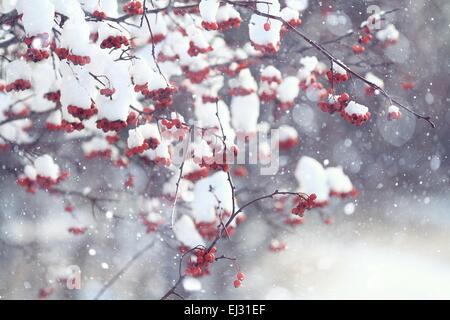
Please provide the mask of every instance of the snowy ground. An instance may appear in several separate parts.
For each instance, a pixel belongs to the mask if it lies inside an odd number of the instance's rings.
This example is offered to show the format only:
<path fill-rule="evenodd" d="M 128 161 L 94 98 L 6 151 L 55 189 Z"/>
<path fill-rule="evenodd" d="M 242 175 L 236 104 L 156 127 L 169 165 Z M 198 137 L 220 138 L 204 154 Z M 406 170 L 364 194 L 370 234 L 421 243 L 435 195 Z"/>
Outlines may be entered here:
<path fill-rule="evenodd" d="M 236 290 L 228 293 L 227 298 L 288 299 L 450 299 L 450 242 L 449 232 L 450 222 L 443 212 L 450 213 L 445 198 L 442 203 L 430 206 L 428 211 L 421 211 L 420 206 L 416 206 L 391 219 L 368 223 L 366 217 L 351 216 L 342 218 L 333 225 L 329 226 L 313 221 L 295 234 L 286 238 L 291 247 L 285 252 L 277 254 L 266 254 L 258 258 L 254 256 L 252 266 L 248 272 L 248 285 L 240 291 Z M 406 219 L 421 213 L 430 217 L 425 224 L 417 219 Z"/>

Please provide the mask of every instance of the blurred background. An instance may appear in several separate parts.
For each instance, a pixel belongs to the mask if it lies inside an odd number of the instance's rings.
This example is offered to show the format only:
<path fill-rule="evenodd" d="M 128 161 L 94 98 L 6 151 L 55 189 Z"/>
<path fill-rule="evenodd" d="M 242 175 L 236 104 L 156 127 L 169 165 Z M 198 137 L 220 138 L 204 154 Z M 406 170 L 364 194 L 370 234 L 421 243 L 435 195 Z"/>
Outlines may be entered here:
<path fill-rule="evenodd" d="M 356 27 L 368 17 L 367 6 L 378 5 L 382 10 L 401 9 L 385 17 L 395 24 L 401 35 L 398 43 L 387 48 L 374 47 L 364 63 L 357 61 L 348 48 L 356 41 L 354 37 L 327 46 L 337 57 L 363 74 L 369 71 L 384 79 L 386 90 L 421 113 L 430 115 L 436 123 L 436 129 L 406 114 L 399 120 L 388 122 L 383 112 L 389 102 L 381 97 L 365 97 L 363 85 L 356 80 L 351 86 L 352 93 L 373 110 L 373 117 L 365 126 L 357 128 L 334 116 L 322 112 L 303 95 L 291 113 L 279 121 L 297 127 L 301 139 L 298 147 L 280 155 L 285 168 L 276 177 L 257 176 L 258 168 L 249 166 L 250 178 L 235 178 L 239 196 L 245 199 L 272 192 L 277 185 L 287 189 L 298 187 L 293 172 L 299 158 L 304 155 L 311 156 L 323 163 L 342 166 L 360 192 L 358 198 L 337 201 L 321 212 L 308 213 L 303 224 L 294 228 L 277 223 L 272 204 L 265 202 L 246 210 L 248 219 L 229 241 L 223 241 L 218 250 L 238 261 L 221 261 L 212 267 L 212 274 L 194 283 L 185 283 L 180 292 L 184 297 L 197 299 L 450 299 L 450 186 L 449 182 L 450 118 L 450 69 L 450 4 L 447 0 L 383 1 L 311 1 L 303 16 L 302 31 L 321 42 L 333 39 Z M 0 299 L 35 299 L 47 289 L 57 287 L 48 297 L 59 299 L 90 299 L 141 249 L 154 241 L 152 249 L 145 251 L 103 295 L 103 299 L 153 299 L 161 297 L 177 277 L 179 256 L 167 244 L 167 239 L 152 237 L 138 221 L 139 203 L 131 192 L 121 196 L 121 202 L 102 203 L 94 209 L 89 202 L 76 203 L 75 214 L 85 224 L 96 226 L 86 237 L 74 237 L 67 233 L 68 220 L 63 199 L 55 199 L 43 193 L 36 197 L 28 195 L 15 184 L 15 177 L 4 170 L 0 177 Z M 76 181 L 69 182 L 70 186 L 81 191 L 85 187 L 111 189 L 120 188 L 126 176 L 124 172 L 106 168 L 101 161 L 84 159 L 76 153 L 77 143 L 66 143 L 58 153 L 87 167 L 78 172 Z M 282 53 L 270 61 L 286 74 L 295 74 L 300 56 L 316 55 L 325 62 L 314 50 L 303 51 L 307 44 L 291 36 L 282 42 Z M 80 266 L 82 274 L 82 290 L 68 290 L 55 282 L 70 265 Z M 237 46 L 248 39 L 244 23 L 240 30 L 226 33 L 226 40 Z M 237 267 L 248 276 L 240 289 L 232 287 Z M 286 243 L 288 248 L 280 253 L 269 250 L 273 238 Z M 262 120 L 272 121 L 270 108 L 262 106 Z M 403 82 L 414 82 L 414 88 L 407 92 L 400 87 Z M 0 153 L 1 164 L 7 166 L 9 159 Z M 77 170 L 69 160 L 65 166 L 72 171 Z M 145 182 L 137 179 L 136 188 Z M 156 182 L 152 192 L 159 193 Z"/>

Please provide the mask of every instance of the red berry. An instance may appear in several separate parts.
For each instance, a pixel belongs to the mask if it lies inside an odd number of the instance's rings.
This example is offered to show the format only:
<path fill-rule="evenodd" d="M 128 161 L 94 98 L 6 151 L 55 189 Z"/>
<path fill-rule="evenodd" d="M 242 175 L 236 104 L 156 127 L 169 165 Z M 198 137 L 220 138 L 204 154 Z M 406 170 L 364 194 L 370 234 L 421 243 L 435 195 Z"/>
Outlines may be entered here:
<path fill-rule="evenodd" d="M 317 195 L 313 193 L 309 195 L 309 199 L 313 201 L 317 199 Z"/>
<path fill-rule="evenodd" d="M 237 280 L 235 280 L 234 283 L 233 282 L 235 288 L 239 288 L 241 285 L 241 281 Z"/>
<path fill-rule="evenodd" d="M 243 281 L 245 278 L 245 276 L 243 272 L 239 272 L 238 274 L 237 272 L 237 278 L 239 281 Z"/>
<path fill-rule="evenodd" d="M 211 253 L 209 253 L 205 255 L 205 260 L 210 263 L 214 262 L 215 260 L 215 255 Z"/>
<path fill-rule="evenodd" d="M 359 54 L 364 52 L 365 51 L 365 47 L 364 47 L 360 45 L 356 45 L 356 44 L 352 46 L 352 49 L 355 54 Z"/>
<path fill-rule="evenodd" d="M 266 22 L 264 25 L 264 29 L 265 31 L 269 31 L 271 28 L 271 27 L 270 23 Z"/>

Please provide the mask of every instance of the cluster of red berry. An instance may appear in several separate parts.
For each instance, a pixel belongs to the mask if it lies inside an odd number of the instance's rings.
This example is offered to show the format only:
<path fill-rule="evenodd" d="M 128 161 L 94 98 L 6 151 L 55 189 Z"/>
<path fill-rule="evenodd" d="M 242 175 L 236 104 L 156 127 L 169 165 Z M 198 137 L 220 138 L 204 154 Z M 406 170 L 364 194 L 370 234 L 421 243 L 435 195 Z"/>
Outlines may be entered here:
<path fill-rule="evenodd" d="M 13 91 L 22 91 L 30 89 L 31 87 L 32 86 L 30 81 L 22 79 L 18 79 L 13 82 L 8 84 L 5 86 L 5 90 L 8 92 Z"/>
<path fill-rule="evenodd" d="M 283 220 L 283 223 L 289 226 L 294 227 L 301 225 L 304 223 L 304 218 L 299 216 L 290 216 L 292 217 L 288 217 Z"/>
<path fill-rule="evenodd" d="M 212 240 L 217 236 L 219 231 L 218 224 L 217 222 L 198 222 L 200 223 L 196 223 L 196 228 L 199 233 L 203 238 L 208 240 Z M 225 229 L 227 230 L 222 233 L 224 237 L 230 236 L 231 237 L 235 232 L 235 228 L 230 226 Z M 229 217 L 229 214 L 223 214 L 221 219 L 222 221 L 226 221 L 228 219 L 224 219 L 224 217 Z"/>
<path fill-rule="evenodd" d="M 198 277 L 209 274 L 209 265 L 214 262 L 216 258 L 215 255 L 217 251 L 217 247 L 213 247 L 209 250 L 202 248 L 196 248 L 194 251 L 194 255 L 191 256 L 189 262 L 188 260 L 188 265 L 185 271 L 186 274 L 194 277 Z"/>
<path fill-rule="evenodd" d="M 282 111 L 286 111 L 293 108 L 295 104 L 295 102 L 293 101 L 278 101 L 277 105 L 277 109 Z"/>
<path fill-rule="evenodd" d="M 153 44 L 157 44 L 163 41 L 166 37 L 165 35 L 161 33 L 156 33 L 158 34 L 152 34 L 154 35 L 149 37 L 148 43 Z"/>
<path fill-rule="evenodd" d="M 38 175 L 37 174 L 36 181 L 37 185 L 44 189 L 49 190 L 54 186 L 58 184 L 62 181 L 67 179 L 69 175 L 70 174 L 66 171 L 62 171 L 60 175 L 56 180 L 49 177 Z"/>
<path fill-rule="evenodd" d="M 140 154 L 144 152 L 146 150 L 150 148 L 150 147 L 147 142 L 145 142 L 140 146 L 139 146 L 129 149 L 126 150 L 126 156 L 130 158 L 134 155 L 136 154 Z"/>
<path fill-rule="evenodd" d="M 75 65 L 83 66 L 90 63 L 91 62 L 91 58 L 88 56 L 81 56 L 77 55 L 69 54 L 66 59 L 70 61 Z"/>
<path fill-rule="evenodd" d="M 29 47 L 32 47 L 33 41 L 37 39 L 38 37 L 40 44 L 41 42 L 42 47 L 47 47 L 49 43 L 49 36 L 47 33 L 43 33 L 37 36 L 26 37 L 23 39 L 23 43 Z"/>
<path fill-rule="evenodd" d="M 106 150 L 94 150 L 84 156 L 88 159 L 99 158 L 103 158 L 110 159 L 112 155 L 112 150 L 108 149 Z"/>
<path fill-rule="evenodd" d="M 54 53 L 58 56 L 60 60 L 62 60 L 66 59 L 70 61 L 75 65 L 79 65 L 82 66 L 90 63 L 92 59 L 88 56 L 82 56 L 71 54 L 69 50 L 66 48 L 54 48 Z"/>
<path fill-rule="evenodd" d="M 184 175 L 183 178 L 192 182 L 195 182 L 199 180 L 208 176 L 209 170 L 207 167 L 201 167 L 203 168 L 199 168 L 199 169 Z"/>
<path fill-rule="evenodd" d="M 268 54 L 273 55 L 275 54 L 279 51 L 280 45 L 279 41 L 275 46 L 273 43 L 262 45 L 255 43 L 252 41 L 251 43 L 255 50 L 262 52 L 264 54 Z M 269 31 L 270 29 L 270 23 L 269 25 Z"/>
<path fill-rule="evenodd" d="M 251 64 L 250 60 L 245 59 L 245 60 L 236 61 L 230 64 L 220 65 L 218 67 L 219 71 L 220 71 L 224 73 L 228 76 L 230 77 L 234 77 L 239 74 L 242 69 L 248 68 Z"/>
<path fill-rule="evenodd" d="M 369 27 L 365 26 L 361 31 L 358 41 L 361 45 L 367 45 L 372 41 L 373 37 L 373 36 Z"/>
<path fill-rule="evenodd" d="M 106 13 L 105 13 L 101 11 L 95 10 L 92 14 L 97 20 L 101 21 L 105 19 L 106 17 L 107 19 L 107 17 Z"/>
<path fill-rule="evenodd" d="M 173 62 L 179 59 L 179 56 L 176 54 L 175 54 L 171 56 L 167 55 L 162 52 L 161 51 L 158 55 L 158 62 Z"/>
<path fill-rule="evenodd" d="M 189 45 L 188 54 L 191 56 L 196 56 L 199 54 L 205 54 L 212 51 L 213 50 L 212 46 L 210 46 L 203 48 L 196 46 L 194 42 L 192 41 L 190 41 Z"/>
<path fill-rule="evenodd" d="M 68 232 L 73 234 L 76 235 L 81 235 L 85 234 L 86 230 L 87 232 L 87 227 L 70 227 L 69 229 L 68 227 Z"/>
<path fill-rule="evenodd" d="M 131 1 L 129 2 L 123 6 L 123 10 L 126 14 L 131 15 L 141 15 L 144 13 L 144 9 L 141 2 L 139 1 Z"/>
<path fill-rule="evenodd" d="M 161 124 L 169 130 L 173 128 L 180 129 L 185 129 L 189 128 L 186 124 L 182 123 L 180 119 L 176 118 L 172 119 L 167 119 L 165 118 L 161 120 Z"/>
<path fill-rule="evenodd" d="M 215 22 L 202 21 L 202 23 L 201 24 L 204 29 L 208 31 L 214 30 L 218 30 L 218 24 Z"/>
<path fill-rule="evenodd" d="M 25 188 L 26 192 L 35 194 L 37 190 L 36 186 L 35 181 L 27 177 L 22 177 L 17 179 L 17 184 L 24 188 Z"/>
<path fill-rule="evenodd" d="M 118 120 L 114 121 L 110 121 L 105 118 L 103 118 L 96 121 L 96 127 L 99 129 L 103 130 L 103 132 L 113 131 L 118 132 L 122 130 L 128 126 L 126 121 Z"/>
<path fill-rule="evenodd" d="M 296 27 L 300 26 L 302 24 L 302 20 L 299 18 L 295 18 L 288 21 L 288 24 L 295 28 Z M 283 36 L 287 34 L 290 29 L 289 28 L 287 25 L 283 24 L 280 31 L 280 35 Z"/>
<path fill-rule="evenodd" d="M 293 137 L 280 141 L 279 142 L 279 148 L 284 151 L 289 150 L 296 146 L 299 142 L 299 141 L 298 137 Z"/>
<path fill-rule="evenodd" d="M 396 111 L 394 112 L 389 112 L 388 115 L 388 120 L 390 121 L 397 120 L 401 118 L 401 113 L 400 111 Z"/>
<path fill-rule="evenodd" d="M 301 217 L 303 217 L 305 211 L 311 209 L 315 207 L 315 201 L 317 198 L 316 194 L 313 193 L 306 197 L 299 195 L 297 201 L 296 207 L 295 207 L 291 210 L 292 214 L 297 215 Z"/>
<path fill-rule="evenodd" d="M 323 100 L 319 102 L 319 106 L 323 112 L 331 113 L 331 114 L 337 111 L 339 112 L 344 108 L 345 108 L 350 100 L 350 96 L 346 93 L 340 94 L 342 95 L 336 96 L 332 95 L 327 92 L 327 94 L 323 96 L 324 102 Z"/>
<path fill-rule="evenodd" d="M 365 113 L 364 115 L 352 114 L 345 112 L 345 109 L 341 111 L 341 114 L 342 118 L 356 126 L 360 126 L 362 125 L 370 119 L 371 115 L 371 113 L 369 112 Z"/>
<path fill-rule="evenodd" d="M 210 72 L 209 66 L 203 69 L 195 71 L 190 70 L 188 66 L 182 66 L 182 69 L 185 75 L 192 83 L 197 84 L 198 84 L 204 81 L 208 76 Z"/>
<path fill-rule="evenodd" d="M 229 92 L 229 95 L 234 96 L 244 96 L 249 95 L 255 92 L 255 90 L 253 89 L 249 89 L 241 87 L 236 87 L 234 88 L 230 88 L 228 92 Z"/>
<path fill-rule="evenodd" d="M 211 103 L 216 103 L 219 99 L 219 97 L 218 96 L 203 94 L 202 97 L 202 101 L 204 104 Z"/>
<path fill-rule="evenodd" d="M 241 286 L 242 282 L 245 278 L 245 274 L 242 272 L 238 272 L 236 276 L 236 280 L 234 280 L 233 284 L 235 288 L 239 288 Z"/>
<path fill-rule="evenodd" d="M 114 88 L 104 88 L 100 89 L 100 94 L 105 96 L 108 97 L 112 97 L 112 96 L 116 91 L 116 89 Z"/>
<path fill-rule="evenodd" d="M 261 76 L 260 79 L 261 81 L 269 83 L 269 84 L 274 83 L 281 84 L 282 80 L 282 79 L 277 76 Z"/>
<path fill-rule="evenodd" d="M 33 48 L 28 48 L 25 54 L 24 55 L 25 60 L 27 61 L 38 62 L 43 60 L 49 58 L 49 52 L 46 50 L 39 49 Z"/>
<path fill-rule="evenodd" d="M 81 120 L 89 119 L 90 118 L 94 115 L 98 113 L 98 110 L 92 102 L 90 108 L 86 109 L 81 108 L 73 105 L 69 105 L 67 108 L 68 112 L 73 116 Z"/>
<path fill-rule="evenodd" d="M 230 19 L 223 21 L 219 22 L 218 25 L 218 30 L 225 31 L 229 30 L 233 28 L 239 28 L 241 23 L 241 19 L 237 18 L 230 18 Z"/>
<path fill-rule="evenodd" d="M 30 110 L 27 106 L 23 106 L 21 110 L 19 111 L 7 110 L 2 113 L 7 117 L 25 117 L 30 114 Z"/>
<path fill-rule="evenodd" d="M 333 196 L 338 197 L 343 199 L 349 197 L 357 197 L 359 193 L 357 189 L 355 188 L 354 187 L 351 191 L 347 192 L 338 192 L 334 190 L 331 190 L 330 192 L 330 196 Z"/>
<path fill-rule="evenodd" d="M 334 83 L 334 84 L 348 81 L 350 77 L 349 73 L 340 73 L 332 72 L 330 69 L 326 74 L 329 81 Z"/>
<path fill-rule="evenodd" d="M 167 86 L 167 87 L 154 90 L 149 90 L 146 83 L 145 85 L 136 85 L 134 88 L 135 92 L 139 92 L 145 96 L 146 98 L 151 99 L 155 102 L 155 107 L 162 109 L 171 106 L 173 102 L 172 95 L 178 90 L 173 86 Z"/>
<path fill-rule="evenodd" d="M 364 52 L 365 51 L 365 47 L 361 45 L 357 44 L 356 44 L 352 46 L 352 51 L 356 54 L 360 54 Z"/>
<path fill-rule="evenodd" d="M 45 94 L 44 93 L 44 98 L 50 101 L 55 103 L 59 103 L 61 95 L 59 90 L 57 91 L 49 92 Z"/>
<path fill-rule="evenodd" d="M 107 48 L 108 49 L 115 48 L 117 49 L 121 47 L 122 45 L 127 46 L 129 45 L 129 41 L 128 41 L 127 37 L 123 36 L 109 36 L 101 42 L 100 47 L 103 49 Z"/>
<path fill-rule="evenodd" d="M 61 129 L 68 133 L 70 133 L 74 131 L 80 131 L 84 129 L 84 127 L 83 123 L 79 122 L 70 122 L 66 120 L 63 119 L 61 122 Z"/>
<path fill-rule="evenodd" d="M 25 188 L 27 192 L 32 193 L 36 193 L 37 189 L 38 186 L 46 190 L 50 190 L 51 188 L 67 178 L 69 176 L 68 172 L 65 171 L 61 173 L 61 174 L 56 180 L 49 177 L 38 175 L 35 180 L 33 180 L 29 178 L 24 176 L 17 179 L 17 183 L 21 186 Z"/>

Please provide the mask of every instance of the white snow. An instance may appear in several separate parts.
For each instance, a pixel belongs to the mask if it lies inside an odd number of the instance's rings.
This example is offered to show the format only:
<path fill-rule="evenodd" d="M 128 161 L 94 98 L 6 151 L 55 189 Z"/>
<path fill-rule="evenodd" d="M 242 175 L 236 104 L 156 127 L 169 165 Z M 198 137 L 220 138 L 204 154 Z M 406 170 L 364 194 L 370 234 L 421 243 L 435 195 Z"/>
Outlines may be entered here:
<path fill-rule="evenodd" d="M 395 41 L 399 39 L 399 32 L 393 24 L 389 24 L 387 27 L 377 32 L 376 37 L 378 40 L 383 41 Z"/>
<path fill-rule="evenodd" d="M 361 104 L 359 104 L 353 101 L 350 101 L 347 106 L 344 110 L 347 114 L 351 115 L 355 114 L 359 116 L 364 116 L 369 110 L 367 107 Z"/>
<path fill-rule="evenodd" d="M 329 184 L 331 191 L 337 192 L 340 193 L 348 193 L 352 191 L 353 190 L 353 186 L 351 182 L 349 177 L 343 172 L 343 168 L 341 167 L 328 167 L 330 168 L 326 168 L 326 172 L 328 180 L 328 184 Z"/>
<path fill-rule="evenodd" d="M 183 280 L 183 287 L 186 291 L 191 292 L 195 291 L 199 291 L 203 288 L 202 287 L 200 280 L 197 279 L 192 277 L 185 277 Z"/>
<path fill-rule="evenodd" d="M 244 96 L 233 96 L 231 104 L 232 120 L 232 125 L 236 131 L 251 132 L 256 132 L 256 129 L 260 112 L 260 103 L 259 98 L 256 93 L 252 93 L 252 94 Z"/>
<path fill-rule="evenodd" d="M 226 211 L 230 213 L 232 212 L 232 194 L 230 186 L 227 180 L 227 173 L 221 171 L 200 180 L 195 184 L 194 191 L 194 197 L 192 214 L 196 222 L 205 222 L 207 223 L 216 221 L 217 215 Z M 217 209 L 218 205 L 218 200 L 221 201 L 219 210 Z"/>
<path fill-rule="evenodd" d="M 304 11 L 308 6 L 308 0 L 286 0 L 285 2 L 287 6 L 295 10 L 302 11 Z"/>
<path fill-rule="evenodd" d="M 283 125 L 279 127 L 279 140 L 281 141 L 285 141 L 290 139 L 294 139 L 298 138 L 298 133 L 296 129 L 294 127 L 286 125 Z"/>
<path fill-rule="evenodd" d="M 55 7 L 50 0 L 42 0 L 36 1 L 27 1 L 22 5 L 23 13 L 22 21 L 25 31 L 28 36 L 34 36 L 42 34 L 46 34 L 50 36 L 52 33 L 52 28 L 54 24 Z"/>
<path fill-rule="evenodd" d="M 186 246 L 193 248 L 200 245 L 204 246 L 205 244 L 204 240 L 198 232 L 192 219 L 188 215 L 184 215 L 178 219 L 175 223 L 173 229 L 176 238 Z"/>
<path fill-rule="evenodd" d="M 373 83 L 381 88 L 384 88 L 384 82 L 383 80 L 372 73 L 370 72 L 369 72 L 365 75 L 365 79 Z"/>
<path fill-rule="evenodd" d="M 300 187 L 300 191 L 305 193 L 309 195 L 313 193 L 317 195 L 317 202 L 323 202 L 329 200 L 330 187 L 329 187 L 327 174 L 321 163 L 316 160 L 312 158 L 307 156 L 303 156 L 298 163 L 297 168 L 296 166 L 295 176 L 299 183 Z"/>
<path fill-rule="evenodd" d="M 298 96 L 300 91 L 298 78 L 293 76 L 289 76 L 284 79 L 277 89 L 277 99 L 283 102 L 287 102 L 294 101 L 297 97 Z"/>
<path fill-rule="evenodd" d="M 391 105 L 390 107 L 389 105 L 388 112 L 391 113 L 397 113 L 401 110 L 398 109 L 400 108 L 395 105 Z"/>
<path fill-rule="evenodd" d="M 8 83 L 11 83 L 17 80 L 21 79 L 31 81 L 31 77 L 32 71 L 29 64 L 23 60 L 15 60 L 11 62 L 6 64 L 6 79 Z"/>
<path fill-rule="evenodd" d="M 229 86 L 232 88 L 244 88 L 244 89 L 256 91 L 257 89 L 257 84 L 251 73 L 249 69 L 245 69 L 241 70 L 237 78 L 233 78 L 229 80 Z"/>
<path fill-rule="evenodd" d="M 46 154 L 39 157 L 34 160 L 34 165 L 36 172 L 36 174 L 44 177 L 48 177 L 54 180 L 58 179 L 60 172 L 59 166 L 54 162 L 53 158 L 49 155 Z"/>
<path fill-rule="evenodd" d="M 128 130 L 128 134 L 127 145 L 130 149 L 137 147 L 142 146 L 144 142 L 144 138 L 139 128 L 135 128 L 137 129 L 132 129 Z"/>
<path fill-rule="evenodd" d="M 220 1 L 218 0 L 201 0 L 199 4 L 199 8 L 200 14 L 203 20 L 209 22 L 213 23 L 216 22 L 216 18 L 218 10 L 220 5 Z"/>

